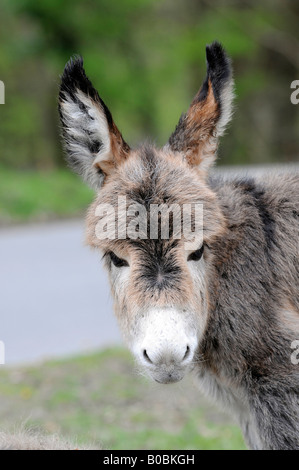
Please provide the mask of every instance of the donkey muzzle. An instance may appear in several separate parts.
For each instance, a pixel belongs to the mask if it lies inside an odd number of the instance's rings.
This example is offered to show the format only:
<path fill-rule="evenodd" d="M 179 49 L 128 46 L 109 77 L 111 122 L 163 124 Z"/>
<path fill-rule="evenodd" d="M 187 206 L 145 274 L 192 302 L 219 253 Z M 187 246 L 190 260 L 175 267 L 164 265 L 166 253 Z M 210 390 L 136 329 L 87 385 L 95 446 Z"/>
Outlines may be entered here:
<path fill-rule="evenodd" d="M 197 343 L 197 337 L 195 333 L 194 318 L 192 323 L 190 316 L 185 312 L 171 308 L 165 308 L 161 309 L 153 309 L 142 319 L 141 332 L 141 341 L 138 341 L 133 352 L 143 367 L 154 380 L 160 383 L 173 383 L 181 380 L 194 363 L 194 356 Z"/>

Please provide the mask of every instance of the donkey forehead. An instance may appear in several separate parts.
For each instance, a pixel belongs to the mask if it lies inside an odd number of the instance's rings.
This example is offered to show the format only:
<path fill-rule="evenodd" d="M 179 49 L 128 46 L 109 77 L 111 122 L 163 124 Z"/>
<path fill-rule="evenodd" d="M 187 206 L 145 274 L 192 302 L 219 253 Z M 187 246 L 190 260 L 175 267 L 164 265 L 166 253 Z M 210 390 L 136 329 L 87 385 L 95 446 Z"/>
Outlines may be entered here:
<path fill-rule="evenodd" d="M 104 249 L 111 249 L 115 245 L 123 253 L 132 247 L 141 246 L 141 251 L 158 251 L 163 254 L 168 253 L 170 248 L 182 246 L 182 243 L 172 243 L 173 234 L 173 217 L 181 216 L 181 229 L 184 222 L 182 208 L 190 210 L 192 231 L 194 228 L 194 220 L 195 207 L 201 205 L 203 213 L 203 229 L 206 239 L 220 231 L 223 223 L 222 217 L 215 194 L 208 187 L 199 170 L 190 167 L 184 160 L 184 156 L 180 154 L 175 154 L 165 150 L 158 150 L 148 144 L 130 153 L 127 159 L 112 173 L 107 177 L 103 186 L 98 192 L 96 199 L 89 209 L 87 219 L 87 242 L 92 246 L 97 246 Z M 128 216 L 128 208 L 137 204 L 145 209 L 148 221 L 153 206 L 162 204 L 169 209 L 169 219 L 159 220 L 158 233 L 160 238 L 162 227 L 162 222 L 169 225 L 169 240 L 163 240 L 162 245 L 159 241 L 146 244 L 143 240 L 132 241 L 125 239 L 109 241 L 105 240 L 96 240 L 95 233 L 95 228 L 98 221 L 97 208 L 103 205 L 108 205 L 115 209 L 115 222 L 119 227 L 119 209 L 123 203 L 127 211 L 126 218 L 127 227 L 134 215 L 134 211 Z M 148 240 L 150 227 L 149 223 L 146 228 Z M 179 209 L 179 216 L 177 211 L 172 212 L 172 208 Z"/>
<path fill-rule="evenodd" d="M 119 195 L 126 196 L 130 203 L 135 202 L 142 204 L 147 208 L 150 204 L 161 203 L 176 203 L 180 204 L 196 202 L 205 199 L 209 199 L 214 197 L 203 179 L 199 170 L 190 167 L 184 160 L 184 156 L 180 153 L 174 154 L 168 151 L 155 149 L 153 146 L 147 145 L 132 151 L 128 158 L 108 178 L 102 189 L 98 193 L 98 201 L 117 204 Z"/>

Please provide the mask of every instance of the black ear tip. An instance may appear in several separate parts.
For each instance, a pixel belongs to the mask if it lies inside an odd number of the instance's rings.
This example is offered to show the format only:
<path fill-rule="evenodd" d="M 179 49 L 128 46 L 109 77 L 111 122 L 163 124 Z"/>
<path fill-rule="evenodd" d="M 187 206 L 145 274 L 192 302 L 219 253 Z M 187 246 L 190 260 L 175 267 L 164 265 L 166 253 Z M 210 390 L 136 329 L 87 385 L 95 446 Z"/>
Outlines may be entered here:
<path fill-rule="evenodd" d="M 208 65 L 212 68 L 216 68 L 215 67 L 220 65 L 225 66 L 223 65 L 227 66 L 230 64 L 230 60 L 225 50 L 222 45 L 222 44 L 217 41 L 214 41 L 214 42 L 206 46 L 206 57 Z"/>
<path fill-rule="evenodd" d="M 73 55 L 66 64 L 63 73 L 61 77 L 62 82 L 63 81 L 70 78 L 71 77 L 76 77 L 76 76 L 85 74 L 83 66 L 83 60 L 82 56 L 78 55 Z"/>
<path fill-rule="evenodd" d="M 224 49 L 221 43 L 220 42 L 215 40 L 211 44 L 207 44 L 205 49 L 213 54 L 221 52 L 224 52 Z"/>
<path fill-rule="evenodd" d="M 72 56 L 68 62 L 67 63 L 65 67 L 65 68 L 72 69 L 82 69 L 83 67 L 83 60 L 82 56 L 75 54 L 77 55 Z"/>
<path fill-rule="evenodd" d="M 232 78 L 232 70 L 231 61 L 225 50 L 219 41 L 215 41 L 206 47 L 207 73 L 212 83 L 215 92 L 223 86 L 225 82 L 226 82 Z"/>
<path fill-rule="evenodd" d="M 86 75 L 83 65 L 83 58 L 79 55 L 74 55 L 66 64 L 63 73 L 61 77 L 60 96 L 63 99 L 65 93 L 69 94 L 74 100 L 74 94 L 78 89 L 82 91 L 94 99 L 98 99 L 98 95 L 96 91 L 93 87 L 90 81 Z"/>

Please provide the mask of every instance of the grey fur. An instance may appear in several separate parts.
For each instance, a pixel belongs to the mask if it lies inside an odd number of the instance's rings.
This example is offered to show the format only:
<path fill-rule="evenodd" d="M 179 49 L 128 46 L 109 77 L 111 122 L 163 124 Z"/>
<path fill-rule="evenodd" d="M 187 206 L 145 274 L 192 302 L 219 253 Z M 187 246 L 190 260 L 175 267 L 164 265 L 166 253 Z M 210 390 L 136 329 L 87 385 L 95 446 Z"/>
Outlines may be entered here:
<path fill-rule="evenodd" d="M 291 364 L 291 342 L 299 337 L 299 291 L 298 287 L 299 269 L 299 220 L 297 211 L 299 206 L 299 175 L 284 174 L 270 177 L 265 180 L 242 180 L 226 181 L 221 179 L 211 180 L 211 185 L 216 193 L 228 223 L 229 230 L 211 249 L 213 261 L 210 267 L 209 282 L 210 297 L 213 303 L 207 329 L 199 351 L 205 361 L 198 366 L 198 374 L 205 389 L 216 399 L 232 409 L 240 423 L 249 447 L 263 449 L 299 449 L 299 365 Z M 297 325 L 287 325 L 280 314 L 288 303 L 293 306 L 294 313 L 298 319 Z"/>

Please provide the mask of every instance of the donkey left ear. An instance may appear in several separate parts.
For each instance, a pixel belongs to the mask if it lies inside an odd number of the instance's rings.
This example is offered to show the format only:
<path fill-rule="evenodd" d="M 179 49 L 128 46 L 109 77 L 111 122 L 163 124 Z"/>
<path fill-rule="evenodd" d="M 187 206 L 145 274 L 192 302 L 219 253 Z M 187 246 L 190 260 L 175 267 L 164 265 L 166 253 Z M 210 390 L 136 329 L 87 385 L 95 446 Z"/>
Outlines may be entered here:
<path fill-rule="evenodd" d="M 99 189 L 104 182 L 106 176 L 124 159 L 128 156 L 130 149 L 113 121 L 111 113 L 85 74 L 82 57 L 78 57 L 68 62 L 61 78 L 61 84 L 59 96 L 59 108 L 64 140 L 67 153 L 67 160 L 71 167 L 94 189 Z"/>
<path fill-rule="evenodd" d="M 217 41 L 206 47 L 207 73 L 206 78 L 201 88 L 193 100 L 187 112 L 182 115 L 174 132 L 171 136 L 168 142 L 167 147 L 173 151 L 182 153 L 190 165 L 197 166 L 206 172 L 216 159 L 216 153 L 218 145 L 218 139 L 224 132 L 226 126 L 230 120 L 232 115 L 233 87 L 232 69 L 230 60 L 223 48 Z"/>

